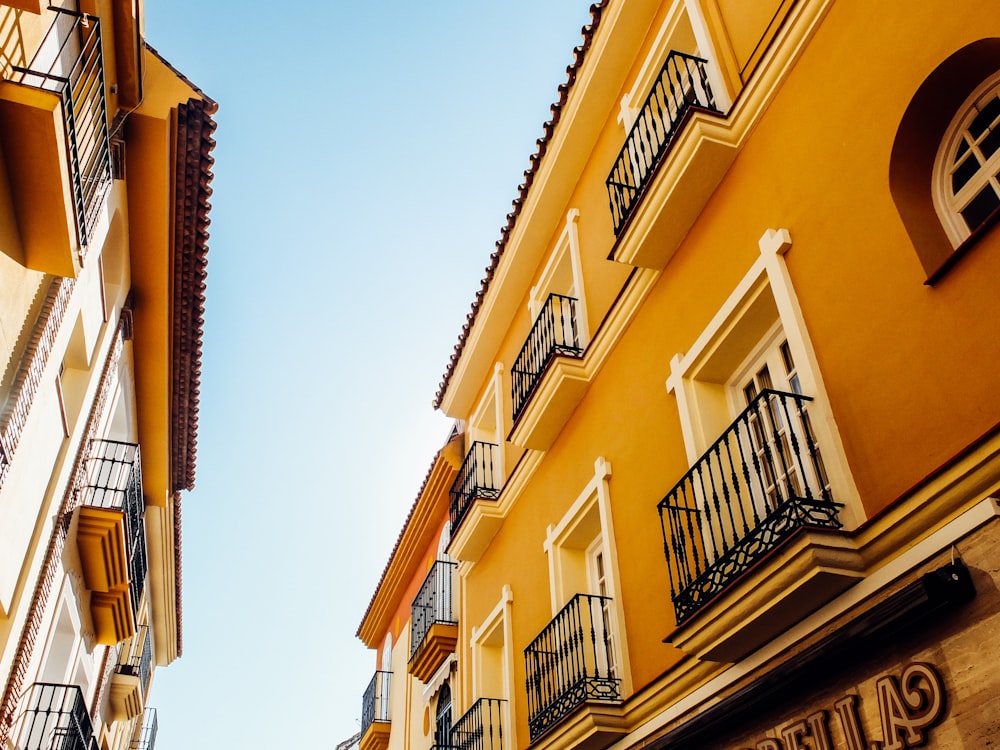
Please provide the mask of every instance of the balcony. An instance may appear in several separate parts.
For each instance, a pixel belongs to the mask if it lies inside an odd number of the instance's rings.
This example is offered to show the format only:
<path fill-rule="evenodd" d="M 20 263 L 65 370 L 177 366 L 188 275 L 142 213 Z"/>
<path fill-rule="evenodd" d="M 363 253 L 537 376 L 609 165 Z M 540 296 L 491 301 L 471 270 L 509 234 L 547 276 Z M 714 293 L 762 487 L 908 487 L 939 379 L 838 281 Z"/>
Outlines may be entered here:
<path fill-rule="evenodd" d="M 158 726 L 157 713 L 154 708 L 146 708 L 143 715 L 142 724 L 138 727 L 128 750 L 154 750 Z"/>
<path fill-rule="evenodd" d="M 617 703 L 621 702 L 620 681 L 615 675 L 615 656 L 610 627 L 609 597 L 578 594 L 563 608 L 525 650 L 529 732 L 532 743 L 590 701 Z M 589 717 L 594 726 L 585 732 L 591 740 L 587 745 L 595 744 L 597 738 L 592 735 L 621 736 L 621 730 L 615 727 L 603 727 L 600 717 Z M 573 746 L 581 745 L 577 738 Z"/>
<path fill-rule="evenodd" d="M 606 181 L 615 235 L 620 234 L 635 206 L 693 107 L 717 113 L 715 101 L 708 79 L 706 66 L 707 60 L 673 50 L 668 56 L 661 72 L 637 117 Z"/>
<path fill-rule="evenodd" d="M 112 182 L 101 29 L 98 18 L 55 7 L 56 16 L 28 67 L 13 66 L 11 79 L 0 83 L 0 131 L 18 226 L 20 231 L 25 263 L 30 268 L 59 275 L 74 276 L 78 259 L 74 258 L 75 248 L 89 244 Z"/>
<path fill-rule="evenodd" d="M 112 718 L 116 720 L 126 720 L 135 718 L 142 713 L 151 673 L 152 659 L 151 637 L 146 626 L 140 626 L 135 634 L 119 652 L 119 659 L 111 678 L 109 702 Z"/>
<path fill-rule="evenodd" d="M 97 744 L 88 708 L 80 688 L 74 685 L 34 683 L 22 697 L 20 713 L 14 735 L 17 739 L 15 745 L 18 750 L 97 750 Z"/>
<path fill-rule="evenodd" d="M 481 698 L 475 702 L 469 710 L 453 724 L 450 733 L 450 750 L 504 750 L 505 720 L 503 713 L 506 701 L 492 698 Z"/>
<path fill-rule="evenodd" d="M 453 611 L 453 575 L 457 564 L 451 561 L 439 560 L 434 562 L 431 570 L 414 600 L 411 609 L 411 649 L 407 671 L 426 684 L 449 655 L 454 653 L 458 636 L 458 624 Z"/>
<path fill-rule="evenodd" d="M 478 441 L 473 443 L 463 462 L 450 491 L 451 500 L 450 511 L 450 518 L 453 535 L 459 527 L 475 501 L 479 499 L 495 500 L 499 497 L 501 479 L 498 475 L 497 464 L 498 445 Z"/>
<path fill-rule="evenodd" d="M 854 554 L 842 541 L 838 511 L 843 506 L 833 500 L 807 410 L 810 397 L 764 389 L 658 504 L 673 603 L 678 629 L 669 640 L 708 659 L 732 662 L 850 586 L 859 575 Z M 750 606 L 752 596 L 765 599 L 761 606 Z M 711 606 L 725 597 L 727 603 Z"/>
<path fill-rule="evenodd" d="M 553 293 L 549 295 L 534 323 L 527 339 L 517 357 L 511 370 L 512 384 L 513 417 L 515 421 L 520 417 L 550 362 L 557 355 L 561 355 L 579 358 L 583 353 L 577 322 L 576 309 L 577 299 Z"/>
<path fill-rule="evenodd" d="M 391 672 L 381 671 L 376 671 L 363 696 L 361 724 L 361 738 L 359 744 L 359 750 L 384 750 L 388 747 L 390 730 L 390 712 L 389 707 Z"/>
<path fill-rule="evenodd" d="M 610 259 L 630 265 L 661 270 L 679 246 L 736 157 L 741 139 L 733 124 L 720 110 L 720 97 L 712 88 L 711 78 L 717 66 L 709 61 L 676 50 L 670 52 L 631 128 L 606 180 L 615 240 Z"/>
<path fill-rule="evenodd" d="M 86 461 L 84 483 L 78 488 L 77 541 L 85 587 L 91 592 L 91 610 L 98 642 L 108 645 L 116 644 L 136 634 L 135 624 L 142 596 L 147 569 L 139 445 L 107 440 L 93 440 Z"/>

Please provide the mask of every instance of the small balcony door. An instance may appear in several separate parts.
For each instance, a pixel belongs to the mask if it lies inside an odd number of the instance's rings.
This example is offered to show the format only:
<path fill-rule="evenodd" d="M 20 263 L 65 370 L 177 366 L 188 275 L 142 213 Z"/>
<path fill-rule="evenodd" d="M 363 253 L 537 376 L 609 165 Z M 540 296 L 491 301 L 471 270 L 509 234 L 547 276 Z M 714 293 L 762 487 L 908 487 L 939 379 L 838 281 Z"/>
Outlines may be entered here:
<path fill-rule="evenodd" d="M 452 724 L 452 702 L 450 688 L 446 681 L 439 690 L 436 710 L 434 744 L 439 748 L 447 748 L 451 746 L 451 741 L 450 736 Z"/>
<path fill-rule="evenodd" d="M 607 561 L 602 538 L 599 537 L 587 550 L 588 579 L 590 591 L 602 599 L 591 600 L 594 607 L 599 607 L 600 612 L 592 612 L 592 618 L 595 628 L 596 658 L 597 677 L 618 677 L 615 637 L 612 625 L 613 617 L 611 610 L 613 594 L 609 581 L 610 572 L 607 568 Z M 603 648 L 599 644 L 606 644 Z"/>
<path fill-rule="evenodd" d="M 767 339 L 762 351 L 745 366 L 731 385 L 739 392 L 734 409 L 737 413 L 758 403 L 748 414 L 750 447 L 761 468 L 759 480 L 769 508 L 773 511 L 785 498 L 803 496 L 806 484 L 828 490 L 829 484 L 818 447 L 815 462 L 804 462 L 795 458 L 806 449 L 804 443 L 814 432 L 808 422 L 808 411 L 803 412 L 801 425 L 791 419 L 784 403 L 777 394 L 760 398 L 764 390 L 803 395 L 798 373 L 789 345 L 779 329 Z"/>

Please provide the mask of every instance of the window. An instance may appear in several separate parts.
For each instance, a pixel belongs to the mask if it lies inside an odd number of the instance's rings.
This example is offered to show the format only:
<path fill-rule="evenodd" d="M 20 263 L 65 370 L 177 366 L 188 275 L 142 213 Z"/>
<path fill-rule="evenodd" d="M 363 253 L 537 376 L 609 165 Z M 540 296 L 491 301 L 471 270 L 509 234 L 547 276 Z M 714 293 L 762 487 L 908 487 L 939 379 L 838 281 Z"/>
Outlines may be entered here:
<path fill-rule="evenodd" d="M 472 688 L 476 698 L 499 698 L 506 699 L 512 694 L 510 680 L 513 673 L 512 656 L 509 645 L 511 641 L 511 610 L 513 598 L 512 590 L 505 584 L 500 600 L 485 621 L 478 627 L 473 627 L 471 633 L 472 659 Z"/>
<path fill-rule="evenodd" d="M 929 285 L 937 283 L 964 253 L 978 243 L 974 242 L 997 214 L 1000 196 L 998 149 L 997 97 L 1000 87 L 1000 37 L 979 39 L 953 52 L 936 66 L 915 91 L 904 112 L 893 142 L 889 165 L 889 185 L 892 198 Z"/>
<path fill-rule="evenodd" d="M 577 223 L 580 213 L 578 209 L 572 208 L 567 213 L 565 224 L 552 253 L 536 284 L 531 288 L 528 304 L 529 312 L 533 322 L 531 329 L 511 368 L 512 418 L 517 421 L 525 410 L 550 363 L 558 355 L 576 358 L 582 357 L 590 340 L 590 335 Z"/>
<path fill-rule="evenodd" d="M 612 624 L 615 614 L 612 610 L 613 594 L 604 547 L 603 538 L 598 538 L 586 552 L 588 572 L 589 593 L 599 597 L 600 616 L 595 618 L 595 642 L 606 643 L 607 647 L 596 651 L 598 673 L 607 675 L 613 678 L 618 677 L 618 669 L 615 640 L 612 636 L 613 631 Z"/>
<path fill-rule="evenodd" d="M 551 608 L 555 617 L 573 598 L 583 595 L 585 600 L 579 604 L 595 628 L 596 642 L 602 647 L 595 649 L 597 674 L 622 680 L 623 694 L 631 690 L 630 676 L 624 673 L 628 662 L 623 653 L 626 642 L 624 635 L 624 609 L 616 592 L 621 590 L 615 563 L 617 552 L 611 511 L 610 488 L 611 466 L 603 457 L 595 460 L 594 475 L 558 524 L 549 529 L 544 545 L 549 564 Z"/>
<path fill-rule="evenodd" d="M 500 750 L 519 747 L 516 725 L 511 722 L 509 699 L 513 695 L 514 679 L 512 617 L 513 595 L 511 587 L 505 583 L 502 588 L 500 598 L 494 608 L 479 626 L 472 626 L 470 638 L 472 670 L 471 682 L 463 681 L 465 698 L 469 701 L 467 711 L 453 723 L 451 747 L 459 749 Z"/>
<path fill-rule="evenodd" d="M 801 413 L 796 409 L 789 411 L 781 394 L 805 395 L 789 343 L 779 325 L 771 329 L 752 356 L 750 362 L 742 367 L 730 385 L 733 418 L 748 408 L 749 441 L 756 465 L 761 467 L 761 490 L 772 510 L 776 508 L 785 490 L 793 496 L 803 496 L 806 486 L 830 494 L 829 483 L 819 447 L 814 440 L 815 432 L 808 417 L 808 405 L 802 405 Z M 810 451 L 810 461 L 796 460 L 803 450 Z"/>
<path fill-rule="evenodd" d="M 935 208 L 949 238 L 956 247 L 995 215 L 1000 207 L 1000 72 L 983 83 L 961 107 L 941 144 L 935 165 Z"/>
<path fill-rule="evenodd" d="M 823 557 L 822 545 L 811 541 L 800 550 L 805 565 L 824 568 L 828 579 L 814 590 L 813 576 L 794 576 L 795 565 L 768 571 L 766 578 L 750 584 L 740 578 L 800 529 L 833 531 L 856 528 L 864 516 L 827 398 L 818 364 L 783 256 L 792 245 L 788 230 L 769 230 L 759 241 L 761 254 L 685 355 L 674 357 L 666 388 L 675 396 L 690 467 L 658 505 L 666 553 L 671 594 L 678 628 L 670 642 L 703 658 L 735 661 L 771 636 L 792 611 L 797 616 L 815 604 L 814 597 L 828 598 L 857 579 L 855 570 L 838 559 Z M 769 586 L 768 604 L 756 607 L 750 619 L 727 605 L 712 607 L 712 601 L 735 597 L 758 596 Z M 790 609 L 782 615 L 773 606 L 779 592 Z M 708 610 L 695 627 L 684 627 L 695 614 Z"/>
<path fill-rule="evenodd" d="M 446 681 L 441 687 L 438 695 L 435 719 L 434 745 L 441 748 L 445 748 L 450 747 L 450 734 L 452 723 L 452 703 L 450 687 Z"/>
<path fill-rule="evenodd" d="M 845 504 L 840 517 L 849 529 L 861 521 L 860 506 L 825 393 L 825 388 L 784 259 L 792 241 L 787 230 L 769 230 L 760 240 L 761 255 L 686 354 L 674 357 L 666 387 L 677 399 L 686 450 L 692 467 L 745 410 L 755 450 L 779 454 L 779 449 L 793 451 L 792 436 L 801 442 L 803 433 L 811 434 L 817 446 L 823 446 L 822 459 L 805 461 L 809 470 L 789 469 L 790 475 L 779 464 L 770 480 L 782 482 L 808 480 L 812 488 L 827 489 L 833 482 L 832 495 Z M 761 397 L 761 391 L 794 396 L 799 404 L 806 401 L 801 417 L 789 400 L 776 396 Z M 748 406 L 760 397 L 755 410 Z M 773 442 L 787 439 L 787 445 Z"/>
<path fill-rule="evenodd" d="M 379 682 L 378 691 L 379 699 L 376 707 L 375 720 L 382 722 L 390 722 L 390 685 L 392 669 L 392 633 L 387 633 L 383 648 L 381 658 L 381 672 L 378 676 Z"/>

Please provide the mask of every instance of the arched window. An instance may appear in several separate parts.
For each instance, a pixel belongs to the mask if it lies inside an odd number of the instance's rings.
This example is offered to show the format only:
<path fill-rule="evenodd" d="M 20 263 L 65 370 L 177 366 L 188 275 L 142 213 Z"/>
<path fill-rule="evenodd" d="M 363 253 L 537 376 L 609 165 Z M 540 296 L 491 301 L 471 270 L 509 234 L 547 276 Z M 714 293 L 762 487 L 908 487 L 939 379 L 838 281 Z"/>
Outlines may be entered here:
<path fill-rule="evenodd" d="M 449 685 L 446 681 L 439 690 L 436 710 L 434 744 L 439 748 L 443 749 L 450 747 L 450 732 L 452 724 L 452 702 Z"/>
<path fill-rule="evenodd" d="M 941 144 L 935 164 L 934 176 L 935 188 L 935 207 L 944 228 L 953 245 L 957 247 L 995 215 L 1000 207 L 1000 71 L 979 86 L 958 111 Z"/>
<path fill-rule="evenodd" d="M 1000 91 L 1000 37 L 989 37 L 970 43 L 941 60 L 927 75 L 914 93 L 902 117 L 893 143 L 889 168 L 889 184 L 892 197 L 929 284 L 936 284 L 969 249 L 982 243 L 976 241 L 1000 212 L 1000 132 L 998 95 Z"/>

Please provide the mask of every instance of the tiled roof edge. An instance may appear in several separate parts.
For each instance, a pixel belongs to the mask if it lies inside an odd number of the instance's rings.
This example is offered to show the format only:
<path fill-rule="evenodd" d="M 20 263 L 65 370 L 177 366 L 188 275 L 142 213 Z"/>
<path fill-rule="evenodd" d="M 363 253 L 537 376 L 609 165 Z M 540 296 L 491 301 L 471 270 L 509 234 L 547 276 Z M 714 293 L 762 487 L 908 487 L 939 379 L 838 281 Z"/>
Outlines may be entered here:
<path fill-rule="evenodd" d="M 200 99 L 193 98 L 177 108 L 177 154 L 175 186 L 173 337 L 173 378 L 171 400 L 172 428 L 172 490 L 190 489 L 194 487 L 207 270 L 208 234 L 213 159 L 211 153 L 215 145 L 213 134 L 217 125 L 211 117 L 217 106 Z"/>
<path fill-rule="evenodd" d="M 496 245 L 496 249 L 490 256 L 490 265 L 486 267 L 484 278 L 473 302 L 432 404 L 435 409 L 439 408 L 464 349 L 467 339 L 507 244 L 509 238 L 548 147 L 580 68 L 591 45 L 594 34 L 600 23 L 602 15 L 610 0 L 601 0 L 590 6 L 591 23 L 582 28 L 583 43 L 574 48 L 574 60 L 567 68 L 567 80 L 558 87 L 559 99 L 551 105 L 552 118 L 543 125 L 543 136 L 537 140 L 537 150 L 530 158 L 530 166 L 524 173 L 525 180 L 519 187 L 517 196 L 512 203 L 513 210 L 507 214 L 507 222 L 501 229 L 501 236 Z"/>

